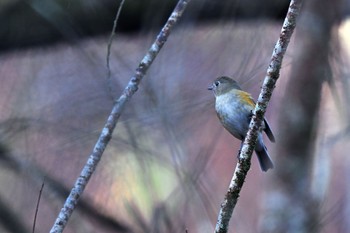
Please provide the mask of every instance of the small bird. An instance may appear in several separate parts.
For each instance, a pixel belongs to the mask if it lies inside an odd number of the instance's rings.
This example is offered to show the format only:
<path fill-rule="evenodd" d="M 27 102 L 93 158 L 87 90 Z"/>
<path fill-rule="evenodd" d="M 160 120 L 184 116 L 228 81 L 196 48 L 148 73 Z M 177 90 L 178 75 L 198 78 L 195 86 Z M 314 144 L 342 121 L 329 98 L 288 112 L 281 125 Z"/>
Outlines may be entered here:
<path fill-rule="evenodd" d="M 208 88 L 208 90 L 212 90 L 216 98 L 215 107 L 217 115 L 225 129 L 229 131 L 234 137 L 242 141 L 241 143 L 241 147 L 248 131 L 251 118 L 253 114 L 253 110 L 255 107 L 255 102 L 250 94 L 242 90 L 236 81 L 226 76 L 223 76 L 216 79 Z M 266 119 L 265 118 L 258 136 L 257 143 L 255 149 L 262 171 L 266 171 L 269 169 L 274 167 L 273 163 L 264 144 L 261 130 L 265 132 L 271 142 L 275 142 L 275 138 Z"/>

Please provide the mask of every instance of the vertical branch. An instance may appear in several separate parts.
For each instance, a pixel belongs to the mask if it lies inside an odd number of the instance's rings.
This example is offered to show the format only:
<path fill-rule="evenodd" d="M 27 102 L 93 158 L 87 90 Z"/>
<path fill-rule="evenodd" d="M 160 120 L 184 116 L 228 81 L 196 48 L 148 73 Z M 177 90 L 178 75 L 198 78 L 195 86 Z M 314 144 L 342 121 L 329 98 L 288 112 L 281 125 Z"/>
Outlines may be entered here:
<path fill-rule="evenodd" d="M 276 82 L 279 77 L 279 73 L 283 58 L 296 24 L 296 20 L 301 8 L 302 0 L 291 0 L 291 2 L 278 40 L 273 51 L 269 66 L 267 70 L 267 74 L 264 81 L 263 86 L 256 105 L 252 119 L 250 123 L 249 129 L 242 148 L 237 165 L 224 200 L 221 206 L 215 230 L 216 233 L 222 233 L 227 232 L 230 219 L 236 204 L 247 173 L 250 168 L 250 160 L 255 147 L 258 131 L 264 118 L 264 115 L 273 90 Z"/>
<path fill-rule="evenodd" d="M 37 216 L 39 209 L 40 202 L 42 194 L 43 188 L 44 190 L 45 181 L 46 180 L 44 180 L 40 189 L 37 202 L 35 213 L 33 222 L 32 233 L 35 233 L 35 229 L 36 225 Z"/>
<path fill-rule="evenodd" d="M 138 66 L 135 73 L 127 85 L 122 94 L 115 102 L 111 112 L 96 144 L 93 150 L 73 187 L 50 232 L 55 233 L 62 232 L 66 225 L 70 217 L 77 205 L 78 201 L 97 166 L 107 145 L 111 138 L 115 127 L 124 107 L 126 104 L 137 90 L 140 82 L 153 62 L 162 47 L 165 43 L 174 25 L 178 22 L 190 0 L 179 0 L 175 8 L 171 14 L 168 20 L 161 30 L 151 47 Z"/>
<path fill-rule="evenodd" d="M 113 97 L 113 93 L 111 80 L 111 76 L 110 61 L 111 48 L 113 41 L 114 38 L 116 34 L 117 22 L 118 22 L 121 11 L 125 2 L 125 0 L 121 0 L 121 1 L 118 8 L 117 13 L 114 20 L 113 25 L 112 31 L 108 42 L 107 49 L 106 63 L 107 73 L 107 81 L 109 93 L 110 94 L 112 98 Z"/>

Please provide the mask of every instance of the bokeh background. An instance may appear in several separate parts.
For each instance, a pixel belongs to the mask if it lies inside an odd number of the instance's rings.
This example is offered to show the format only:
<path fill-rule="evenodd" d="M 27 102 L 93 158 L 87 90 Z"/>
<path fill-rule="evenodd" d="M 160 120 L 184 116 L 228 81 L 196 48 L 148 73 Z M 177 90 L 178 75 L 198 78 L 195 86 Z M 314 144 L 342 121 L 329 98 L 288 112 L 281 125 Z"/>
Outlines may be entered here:
<path fill-rule="evenodd" d="M 193 0 L 143 80 L 139 89 L 125 109 L 105 153 L 65 231 L 69 233 L 79 232 L 213 232 L 218 212 L 234 170 L 240 143 L 224 130 L 217 119 L 214 108 L 214 95 L 206 88 L 218 75 L 232 76 L 257 99 L 289 1 L 203 1 Z M 108 41 L 119 2 L 107 0 L 70 1 L 56 0 L 44 1 L 2 1 L 0 7 L 0 232 L 31 232 L 40 189 L 44 182 L 35 232 L 49 232 L 70 190 L 87 159 L 111 110 L 114 100 L 122 91 L 177 1 L 146 1 L 126 0 L 113 41 L 110 60 L 111 78 L 107 78 L 106 60 Z M 265 141 L 276 166 L 274 170 L 265 173 L 261 172 L 255 155 L 237 206 L 233 214 L 229 232 L 350 232 L 350 173 L 349 110 L 350 91 L 349 76 L 350 24 L 346 19 L 349 12 L 349 1 L 324 1 L 332 3 L 333 7 L 314 21 L 300 20 L 285 57 L 278 82 L 266 114 L 277 139 L 275 145 Z M 315 67 L 327 67 L 321 71 L 318 89 L 312 76 L 305 76 Z M 306 4 L 303 9 L 304 16 L 311 12 L 317 16 L 319 10 L 311 4 Z M 314 58 L 326 58 L 315 65 L 311 62 L 300 66 L 309 54 Z M 303 103 L 311 103 L 315 108 L 312 115 L 302 111 Z M 330 47 L 323 46 L 316 52 L 307 50 L 320 41 Z M 306 137 L 288 138 L 304 128 Z M 329 25 L 327 30 L 316 31 L 325 24 Z M 292 122 L 310 122 L 294 127 Z M 287 141 L 297 149 L 285 147 Z M 314 30 L 319 37 L 312 37 Z"/>

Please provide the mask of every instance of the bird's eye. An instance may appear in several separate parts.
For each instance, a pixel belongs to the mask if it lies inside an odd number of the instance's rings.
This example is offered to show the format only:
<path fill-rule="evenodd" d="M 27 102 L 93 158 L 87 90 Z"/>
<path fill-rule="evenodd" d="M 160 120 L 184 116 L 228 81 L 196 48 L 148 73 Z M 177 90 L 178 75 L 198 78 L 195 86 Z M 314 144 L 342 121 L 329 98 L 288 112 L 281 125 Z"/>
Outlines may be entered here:
<path fill-rule="evenodd" d="M 219 86 L 220 82 L 219 81 L 215 81 L 214 84 L 216 87 Z"/>

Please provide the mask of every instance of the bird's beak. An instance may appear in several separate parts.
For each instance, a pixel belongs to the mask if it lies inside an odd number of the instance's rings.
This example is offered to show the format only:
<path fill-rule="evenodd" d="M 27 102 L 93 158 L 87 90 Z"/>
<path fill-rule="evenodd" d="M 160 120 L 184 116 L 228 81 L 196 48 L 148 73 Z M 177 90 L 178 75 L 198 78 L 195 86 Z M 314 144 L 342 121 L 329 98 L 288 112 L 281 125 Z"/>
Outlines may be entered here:
<path fill-rule="evenodd" d="M 210 85 L 210 87 L 209 85 L 207 89 L 209 90 L 213 90 L 213 85 Z"/>

